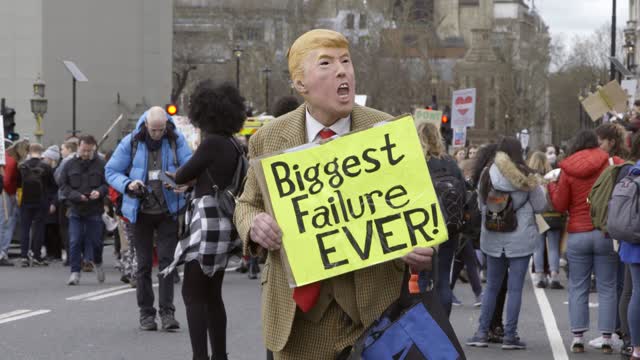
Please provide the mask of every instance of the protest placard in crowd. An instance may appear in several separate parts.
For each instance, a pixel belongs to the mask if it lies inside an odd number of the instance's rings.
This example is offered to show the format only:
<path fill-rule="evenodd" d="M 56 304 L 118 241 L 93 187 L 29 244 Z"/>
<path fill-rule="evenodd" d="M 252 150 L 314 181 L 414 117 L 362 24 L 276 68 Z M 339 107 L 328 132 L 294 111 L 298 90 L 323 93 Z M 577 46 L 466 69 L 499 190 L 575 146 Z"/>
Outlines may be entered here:
<path fill-rule="evenodd" d="M 322 144 L 308 144 L 298 149 L 255 160 L 254 164 L 267 209 L 275 218 L 283 232 L 283 250 L 291 286 L 300 286 L 336 276 L 401 257 L 417 246 L 426 247 L 437 245 L 448 238 L 446 227 L 431 180 L 412 116 L 405 116 L 362 131 L 335 138 Z"/>

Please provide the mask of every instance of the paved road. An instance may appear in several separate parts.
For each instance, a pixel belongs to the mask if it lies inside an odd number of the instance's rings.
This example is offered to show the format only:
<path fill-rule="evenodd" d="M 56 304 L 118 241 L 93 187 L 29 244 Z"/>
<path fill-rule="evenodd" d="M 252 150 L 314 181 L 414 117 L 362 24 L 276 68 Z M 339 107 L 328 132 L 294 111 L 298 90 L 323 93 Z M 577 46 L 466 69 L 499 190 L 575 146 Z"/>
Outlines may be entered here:
<path fill-rule="evenodd" d="M 184 306 L 180 294 L 180 285 L 176 286 L 176 316 L 183 326 L 178 333 L 143 332 L 137 331 L 138 317 L 134 291 L 120 283 L 117 271 L 111 266 L 107 266 L 107 282 L 99 285 L 93 273 L 84 273 L 79 286 L 71 287 L 65 285 L 69 271 L 58 262 L 46 268 L 0 268 L 0 360 L 96 359 L 115 360 L 165 359 L 170 360 L 191 358 Z M 513 352 L 503 351 L 496 344 L 487 349 L 473 349 L 465 347 L 469 359 L 588 359 L 609 358 L 594 350 L 580 356 L 562 357 L 571 340 L 567 320 L 566 290 L 540 291 L 542 297 L 547 298 L 553 313 L 546 312 L 560 332 L 564 344 L 554 356 L 538 301 L 529 279 L 525 288 L 519 333 L 529 346 L 529 350 Z M 228 316 L 228 349 L 232 360 L 250 360 L 265 359 L 261 342 L 259 306 L 259 283 L 235 272 L 227 272 L 223 289 Z M 454 307 L 452 321 L 461 341 L 472 335 L 477 326 L 479 310 L 471 305 Z M 470 302 L 472 297 L 469 285 L 459 284 L 455 292 L 462 301 Z M 111 247 L 105 247 L 105 264 L 112 264 Z M 592 310 L 592 319 L 598 318 Z"/>

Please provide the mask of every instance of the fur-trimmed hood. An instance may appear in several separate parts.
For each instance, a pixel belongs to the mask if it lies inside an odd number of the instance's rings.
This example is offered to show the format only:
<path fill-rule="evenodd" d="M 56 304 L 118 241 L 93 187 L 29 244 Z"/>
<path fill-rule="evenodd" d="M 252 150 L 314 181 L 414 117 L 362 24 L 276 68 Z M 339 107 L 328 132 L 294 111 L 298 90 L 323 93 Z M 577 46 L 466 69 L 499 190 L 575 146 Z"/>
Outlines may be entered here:
<path fill-rule="evenodd" d="M 502 152 L 497 152 L 494 162 L 490 169 L 490 176 L 492 184 L 495 188 L 497 190 L 508 192 L 519 191 L 523 191 L 527 192 L 532 190 L 541 183 L 539 176 L 535 174 L 525 175 L 512 161 L 506 153 Z"/>

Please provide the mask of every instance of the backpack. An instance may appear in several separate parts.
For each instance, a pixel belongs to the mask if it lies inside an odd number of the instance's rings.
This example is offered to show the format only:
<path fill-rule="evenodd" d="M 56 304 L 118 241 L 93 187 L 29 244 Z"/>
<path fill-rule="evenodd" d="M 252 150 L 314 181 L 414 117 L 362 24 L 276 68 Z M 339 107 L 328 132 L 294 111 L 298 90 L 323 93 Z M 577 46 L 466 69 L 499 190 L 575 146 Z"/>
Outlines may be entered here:
<path fill-rule="evenodd" d="M 449 171 L 446 166 L 436 166 L 435 161 L 446 161 L 430 159 L 427 163 L 435 191 L 436 192 L 439 204 L 449 231 L 459 232 L 464 222 L 464 218 L 466 191 L 465 185 L 463 181 Z"/>
<path fill-rule="evenodd" d="M 469 181 L 465 181 L 466 189 L 466 200 L 464 212 L 464 222 L 461 231 L 464 235 L 474 240 L 478 240 L 480 237 L 480 232 L 482 221 L 482 216 L 478 204 L 478 196 L 477 191 Z"/>
<path fill-rule="evenodd" d="M 516 208 L 514 207 L 511 193 L 500 191 L 494 188 L 489 173 L 489 166 L 483 170 L 482 179 L 485 175 L 489 177 L 489 191 L 485 203 L 486 212 L 485 210 L 484 224 L 486 229 L 493 232 L 507 233 L 516 231 L 518 227 L 517 212 L 519 210 L 528 203 L 528 198 L 520 207 Z"/>
<path fill-rule="evenodd" d="M 629 175 L 616 184 L 608 204 L 610 216 L 607 219 L 607 231 L 612 238 L 635 244 L 640 244 L 640 177 Z"/>
<path fill-rule="evenodd" d="M 44 178 L 46 174 L 45 168 L 41 166 L 39 162 L 34 164 L 30 161 L 26 161 L 19 165 L 19 169 L 21 174 L 22 180 L 22 188 L 31 191 L 37 188 L 39 192 L 38 196 L 43 196 L 45 192 Z"/>
<path fill-rule="evenodd" d="M 587 201 L 590 205 L 590 212 L 591 220 L 595 228 L 606 233 L 607 229 L 608 208 L 612 193 L 616 184 L 619 173 L 624 167 L 634 165 L 631 163 L 625 163 L 617 165 L 613 165 L 613 159 L 609 158 L 609 165 L 600 175 L 594 184 L 588 196 Z"/>
<path fill-rule="evenodd" d="M 220 189 L 215 183 L 209 172 L 208 168 L 205 170 L 209 179 L 213 185 L 213 196 L 217 199 L 219 208 L 221 212 L 225 217 L 232 218 L 235 210 L 237 200 L 244 190 L 244 186 L 249 165 L 249 162 L 241 146 L 231 137 L 230 140 L 238 152 L 238 159 L 232 180 L 226 188 Z"/>

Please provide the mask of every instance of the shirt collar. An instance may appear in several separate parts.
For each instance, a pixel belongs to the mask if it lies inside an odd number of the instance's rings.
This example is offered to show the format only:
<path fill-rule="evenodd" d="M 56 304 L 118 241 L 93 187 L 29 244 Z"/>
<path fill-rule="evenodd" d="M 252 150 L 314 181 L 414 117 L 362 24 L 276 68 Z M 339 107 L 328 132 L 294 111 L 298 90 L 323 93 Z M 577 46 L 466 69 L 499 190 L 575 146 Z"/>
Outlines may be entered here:
<path fill-rule="evenodd" d="M 325 126 L 319 122 L 309 113 L 308 109 L 305 110 L 306 115 L 305 119 L 307 134 L 307 142 L 316 142 L 319 138 L 319 132 L 326 128 Z M 350 115 L 346 117 L 341 119 L 340 119 L 333 124 L 329 129 L 333 130 L 336 134 L 341 136 L 346 134 L 350 131 L 351 123 L 351 119 Z"/>

